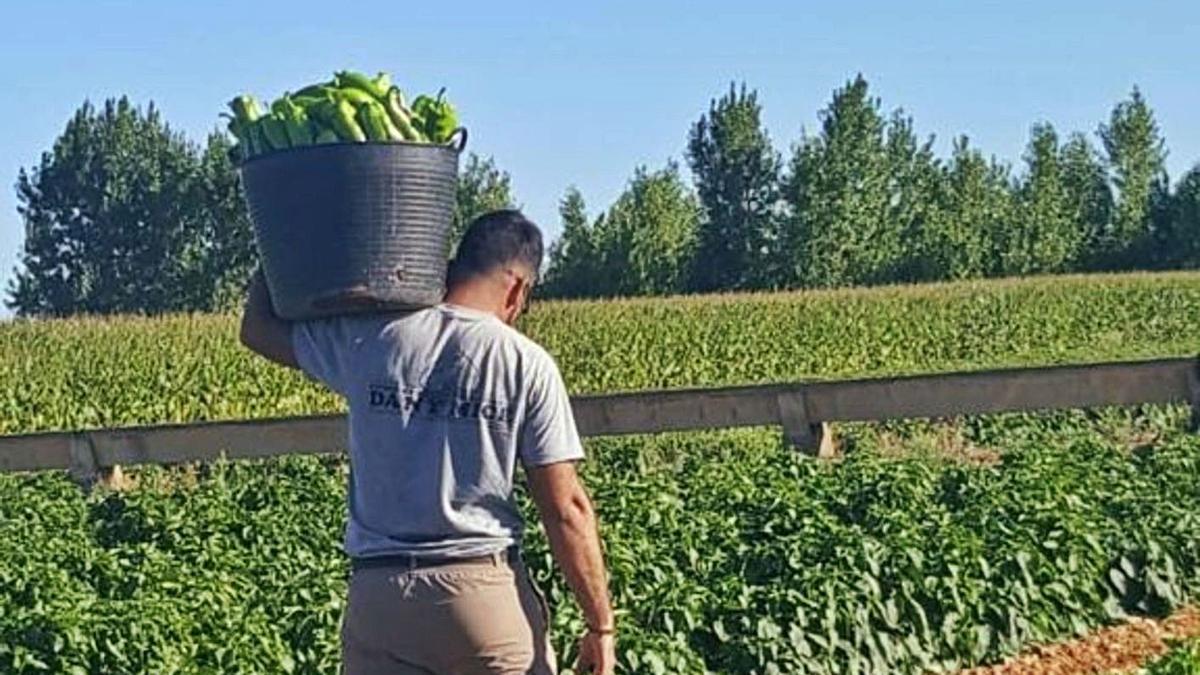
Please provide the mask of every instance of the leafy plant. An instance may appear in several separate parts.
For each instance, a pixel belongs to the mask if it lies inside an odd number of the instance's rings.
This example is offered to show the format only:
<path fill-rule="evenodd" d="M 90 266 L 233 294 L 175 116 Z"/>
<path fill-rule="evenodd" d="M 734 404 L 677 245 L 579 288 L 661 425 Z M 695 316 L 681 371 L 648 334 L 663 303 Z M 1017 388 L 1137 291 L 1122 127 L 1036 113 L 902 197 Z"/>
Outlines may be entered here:
<path fill-rule="evenodd" d="M 620 625 L 619 655 L 622 673 L 917 673 L 994 662 L 1030 643 L 1068 636 L 1130 613 L 1164 614 L 1200 592 L 1200 440 L 1186 433 L 1185 408 L 1146 406 L 1126 409 L 1009 415 L 838 427 L 845 458 L 830 465 L 794 454 L 774 428 L 590 440 L 584 476 L 598 507 Z M 0 673 L 336 672 L 347 567 L 340 549 L 347 468 L 342 457 L 310 457 L 134 470 L 134 489 L 83 494 L 61 474 L 0 475 Z M 1186 322 L 1200 303 L 1200 276 L 1166 275 L 955 285 L 929 288 L 632 302 L 549 304 L 537 308 L 524 327 L 556 353 L 577 392 L 720 384 L 1189 353 Z M 336 410 L 338 401 L 296 374 L 259 364 L 236 346 L 231 316 L 9 323 L 0 328 L 0 426 L 3 432 Z M 529 533 L 525 559 L 553 605 L 555 648 L 567 663 L 583 623 L 536 527 Z"/>

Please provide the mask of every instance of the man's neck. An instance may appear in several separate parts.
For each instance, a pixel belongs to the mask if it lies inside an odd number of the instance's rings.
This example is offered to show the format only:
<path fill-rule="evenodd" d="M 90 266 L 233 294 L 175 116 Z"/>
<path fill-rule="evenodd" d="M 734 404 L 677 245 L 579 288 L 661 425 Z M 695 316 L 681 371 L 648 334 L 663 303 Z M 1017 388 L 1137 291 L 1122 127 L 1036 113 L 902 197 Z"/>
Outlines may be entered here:
<path fill-rule="evenodd" d="M 484 294 L 468 287 L 459 287 L 448 292 L 444 299 L 444 303 L 489 314 L 500 318 L 500 308 L 496 306 L 494 301 L 490 301 Z"/>

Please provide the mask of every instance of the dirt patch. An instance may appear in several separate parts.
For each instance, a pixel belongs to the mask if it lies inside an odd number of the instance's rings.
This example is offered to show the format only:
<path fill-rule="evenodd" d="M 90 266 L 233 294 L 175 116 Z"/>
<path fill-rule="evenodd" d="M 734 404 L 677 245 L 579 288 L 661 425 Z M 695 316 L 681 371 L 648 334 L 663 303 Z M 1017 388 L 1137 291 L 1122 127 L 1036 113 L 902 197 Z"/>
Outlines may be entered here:
<path fill-rule="evenodd" d="M 1047 645 L 1038 645 L 1002 664 L 960 671 L 958 675 L 1044 675 L 1125 674 L 1135 672 L 1150 660 L 1167 652 L 1169 648 L 1167 641 L 1200 636 L 1200 608 L 1194 606 L 1185 608 L 1162 620 L 1136 618 L 1119 625 L 1103 628 L 1078 639 Z"/>
<path fill-rule="evenodd" d="M 966 438 L 958 425 L 938 425 L 928 432 L 915 437 L 902 435 L 888 431 L 880 432 L 874 442 L 874 451 L 884 456 L 908 458 L 918 454 L 931 455 L 941 459 L 977 466 L 993 466 L 1001 461 L 1001 451 L 992 448 L 975 445 Z"/>
<path fill-rule="evenodd" d="M 204 468 L 201 463 L 191 463 L 173 466 L 169 470 L 148 472 L 140 470 L 141 467 L 129 467 L 115 466 L 101 473 L 101 485 L 106 489 L 118 492 L 144 491 L 155 493 L 169 493 L 182 490 L 190 490 L 196 488 L 202 478 Z"/>

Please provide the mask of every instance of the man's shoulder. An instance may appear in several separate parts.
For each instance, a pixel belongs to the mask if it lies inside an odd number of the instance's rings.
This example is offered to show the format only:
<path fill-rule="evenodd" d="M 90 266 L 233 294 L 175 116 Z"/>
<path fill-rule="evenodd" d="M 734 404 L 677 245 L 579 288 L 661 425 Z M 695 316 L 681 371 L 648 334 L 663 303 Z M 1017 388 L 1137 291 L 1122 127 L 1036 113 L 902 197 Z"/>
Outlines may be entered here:
<path fill-rule="evenodd" d="M 313 321 L 322 324 L 328 334 L 341 338 L 340 342 L 357 348 L 371 342 L 402 343 L 414 340 L 438 342 L 433 334 L 440 333 L 456 323 L 447 324 L 444 320 L 447 316 L 454 317 L 456 312 L 443 306 L 433 306 L 403 313 L 348 315 Z M 461 323 L 450 329 L 459 333 L 456 341 L 459 347 L 472 351 L 498 346 L 511 364 L 543 374 L 554 373 L 558 366 L 549 351 L 536 341 L 515 328 L 497 319 L 487 319 L 481 324 L 476 316 L 472 321 Z"/>
<path fill-rule="evenodd" d="M 323 326 L 333 329 L 348 331 L 366 329 L 373 329 L 392 324 L 427 319 L 436 314 L 436 307 L 427 307 L 417 309 L 393 312 L 370 312 L 351 314 L 344 314 L 325 317 L 301 320 L 297 322 L 314 326 Z"/>
<path fill-rule="evenodd" d="M 497 320 L 495 324 L 497 338 L 518 352 L 523 362 L 538 368 L 555 367 L 554 359 L 544 347 L 531 338 L 515 328 Z"/>
<path fill-rule="evenodd" d="M 333 349 L 351 349 L 356 351 L 373 344 L 399 341 L 413 332 L 421 333 L 427 330 L 426 326 L 437 323 L 431 320 L 433 308 L 423 308 L 418 310 L 390 313 L 370 313 L 339 315 L 298 321 L 293 323 L 293 331 L 300 329 L 319 339 L 322 346 Z"/>

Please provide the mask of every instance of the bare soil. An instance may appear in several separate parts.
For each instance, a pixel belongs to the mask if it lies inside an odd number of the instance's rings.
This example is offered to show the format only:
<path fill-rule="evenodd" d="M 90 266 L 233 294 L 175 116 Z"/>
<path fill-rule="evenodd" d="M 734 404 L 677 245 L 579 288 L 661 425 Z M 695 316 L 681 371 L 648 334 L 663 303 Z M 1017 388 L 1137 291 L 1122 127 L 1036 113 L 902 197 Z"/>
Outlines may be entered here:
<path fill-rule="evenodd" d="M 1181 609 L 1169 617 L 1159 620 L 1136 618 L 1121 624 L 1100 629 L 1080 638 L 1059 643 L 1036 646 L 1002 664 L 960 671 L 959 675 L 1081 675 L 1086 674 L 1109 675 L 1136 673 L 1146 663 L 1169 650 L 1168 641 L 1200 636 L 1200 608 L 1192 606 Z"/>

